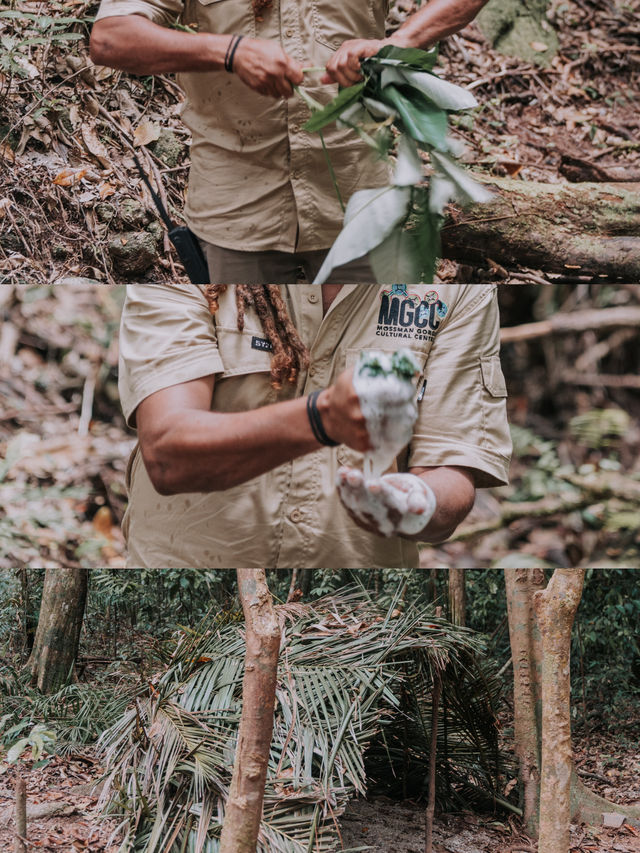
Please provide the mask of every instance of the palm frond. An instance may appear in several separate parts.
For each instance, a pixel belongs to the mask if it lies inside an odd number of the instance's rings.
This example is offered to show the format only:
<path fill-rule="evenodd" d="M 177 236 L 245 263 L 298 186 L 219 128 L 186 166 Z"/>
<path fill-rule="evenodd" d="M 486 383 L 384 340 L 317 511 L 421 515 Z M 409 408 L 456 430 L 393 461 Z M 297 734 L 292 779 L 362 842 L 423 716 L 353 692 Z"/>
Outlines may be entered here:
<path fill-rule="evenodd" d="M 260 853 L 329 853 L 337 847 L 337 823 L 350 798 L 367 790 L 368 773 L 367 756 L 380 754 L 379 744 L 384 742 L 385 760 L 395 773 L 410 748 L 412 773 L 419 774 L 427 761 L 429 697 L 435 671 L 443 673 L 451 695 L 447 766 L 476 785 L 494 790 L 495 755 L 479 757 L 476 750 L 487 748 L 480 711 L 491 707 L 493 682 L 479 679 L 476 661 L 482 646 L 472 633 L 434 617 L 429 611 L 416 605 L 401 613 L 399 597 L 386 611 L 376 605 L 365 590 L 353 588 L 325 598 L 311 606 L 287 605 L 279 608 L 283 628 L 273 732 L 259 846 Z M 123 813 L 126 836 L 123 849 L 153 853 L 217 853 L 234 758 L 241 707 L 245 647 L 241 626 L 231 624 L 203 634 L 185 633 L 179 639 L 169 666 L 102 740 L 108 766 L 102 802 L 110 811 Z M 401 705 L 409 695 L 409 715 Z M 401 728 L 409 738 L 398 738 Z"/>

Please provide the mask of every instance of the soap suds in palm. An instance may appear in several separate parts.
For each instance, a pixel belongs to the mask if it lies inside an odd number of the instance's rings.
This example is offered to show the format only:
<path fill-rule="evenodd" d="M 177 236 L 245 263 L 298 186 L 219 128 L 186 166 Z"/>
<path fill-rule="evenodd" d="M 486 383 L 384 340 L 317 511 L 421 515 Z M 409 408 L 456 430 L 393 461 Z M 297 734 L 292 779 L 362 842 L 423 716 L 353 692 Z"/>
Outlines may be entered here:
<path fill-rule="evenodd" d="M 418 477 L 407 474 L 384 474 L 392 465 L 395 459 L 410 441 L 418 414 L 415 381 L 419 369 L 411 350 L 401 350 L 394 353 L 371 351 L 362 353 L 354 377 L 354 384 L 366 422 L 373 450 L 366 454 L 364 475 L 358 471 L 343 471 L 339 477 L 338 488 L 343 501 L 353 514 L 366 523 L 373 524 L 385 537 L 397 534 L 416 535 L 427 525 L 436 508 L 435 496 L 430 488 Z"/>

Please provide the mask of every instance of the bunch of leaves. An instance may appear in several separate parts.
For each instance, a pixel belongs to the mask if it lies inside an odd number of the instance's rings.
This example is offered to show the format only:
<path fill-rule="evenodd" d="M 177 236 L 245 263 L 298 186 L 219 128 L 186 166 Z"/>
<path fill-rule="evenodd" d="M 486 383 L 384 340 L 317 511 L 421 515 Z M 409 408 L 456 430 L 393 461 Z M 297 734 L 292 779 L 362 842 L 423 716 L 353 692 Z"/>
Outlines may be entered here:
<path fill-rule="evenodd" d="M 462 671 L 458 669 L 456 679 L 444 674 L 438 721 L 436 772 L 437 795 L 440 805 L 451 811 L 478 806 L 490 809 L 501 806 L 517 813 L 517 807 L 504 798 L 503 791 L 507 780 L 518 777 L 514 756 L 501 751 L 498 741 L 497 715 L 504 691 L 504 682 L 498 674 L 498 664 L 485 658 L 479 660 L 473 657 L 461 661 Z M 432 695 L 430 679 L 424 677 L 424 658 L 419 652 L 405 663 L 406 677 L 403 682 L 402 715 L 396 715 L 389 726 L 385 727 L 367 755 L 367 764 L 375 791 L 400 797 L 426 797 L 428 790 L 429 764 L 428 760 L 432 728 Z"/>
<path fill-rule="evenodd" d="M 65 44 L 85 38 L 85 32 L 76 32 L 74 28 L 81 24 L 88 25 L 94 19 L 87 17 L 75 17 L 27 12 L 20 9 L 5 9 L 0 12 L 0 69 L 9 76 L 24 77 L 33 76 L 37 71 L 28 59 L 30 48 L 34 46 L 46 46 L 58 44 Z"/>
<path fill-rule="evenodd" d="M 625 719 L 630 701 L 636 705 L 640 694 L 640 576 L 636 570 L 610 569 L 588 569 L 584 592 L 577 618 L 576 629 L 573 633 L 571 662 L 574 696 L 579 697 L 584 686 L 588 716 L 611 728 L 620 728 L 621 720 L 637 724 L 637 719 Z M 580 709 L 577 701 L 573 711 L 580 720 Z"/>
<path fill-rule="evenodd" d="M 334 268 L 367 254 L 377 280 L 382 283 L 405 281 L 431 283 L 440 249 L 440 231 L 447 203 L 452 200 L 462 203 L 487 201 L 492 195 L 453 161 L 454 145 L 448 134 L 448 113 L 478 106 L 471 93 L 442 79 L 433 72 L 438 52 L 387 45 L 375 55 L 361 62 L 363 81 L 341 91 L 325 108 L 300 89 L 300 93 L 313 112 L 304 129 L 319 132 L 332 122 L 351 128 L 383 158 L 396 160 L 392 183 L 385 188 L 357 190 L 346 205 L 343 228 L 318 274 L 315 284 L 325 282 Z M 421 152 L 428 152 L 433 173 L 429 181 L 425 182 Z"/>
<path fill-rule="evenodd" d="M 160 572 L 142 569 L 125 572 L 113 569 L 97 569 L 91 573 L 88 610 L 96 622 L 102 618 L 105 612 L 109 612 L 114 621 L 127 621 L 132 627 L 153 632 L 156 637 L 176 629 L 180 620 L 191 623 L 197 623 L 209 612 L 213 602 L 219 603 L 219 619 L 230 618 L 230 601 L 233 597 L 230 587 L 230 572 L 222 570 L 187 571 L 175 569 L 167 569 Z"/>
<path fill-rule="evenodd" d="M 367 784 L 366 750 L 401 713 L 400 704 L 405 680 L 419 677 L 424 683 L 414 688 L 428 693 L 436 672 L 441 672 L 451 690 L 477 669 L 476 658 L 481 646 L 471 632 L 450 625 L 416 603 L 402 611 L 398 594 L 388 609 L 381 608 L 364 590 L 350 589 L 308 605 L 284 605 L 279 608 L 283 629 L 273 733 L 259 845 L 260 853 L 303 853 L 336 849 L 337 822 L 351 796 L 365 792 Z M 198 636 L 190 633 L 181 637 L 169 666 L 102 739 L 108 772 L 102 802 L 111 811 L 123 814 L 124 850 L 217 852 L 230 783 L 240 717 L 245 644 L 238 626 L 230 625 Z"/>
<path fill-rule="evenodd" d="M 43 695 L 29 684 L 29 672 L 19 672 L 8 665 L 0 669 L 0 741 L 3 750 L 10 751 L 17 742 L 16 736 L 26 730 L 51 732 L 51 741 L 47 746 L 47 752 L 72 753 L 86 744 L 95 742 L 104 730 L 120 718 L 131 701 L 135 687 L 118 673 L 106 674 L 102 684 L 71 683 L 51 695 Z"/>
<path fill-rule="evenodd" d="M 6 772 L 10 766 L 19 762 L 26 751 L 30 750 L 32 760 L 41 767 L 47 760 L 40 758 L 48 753 L 53 753 L 56 740 L 56 732 L 39 723 L 29 729 L 29 719 L 23 719 L 5 732 L 5 741 L 12 744 L 7 748 L 0 764 L 0 775 Z M 4 721 L 0 720 L 0 729 Z M 15 738 L 20 735 L 16 741 Z"/>

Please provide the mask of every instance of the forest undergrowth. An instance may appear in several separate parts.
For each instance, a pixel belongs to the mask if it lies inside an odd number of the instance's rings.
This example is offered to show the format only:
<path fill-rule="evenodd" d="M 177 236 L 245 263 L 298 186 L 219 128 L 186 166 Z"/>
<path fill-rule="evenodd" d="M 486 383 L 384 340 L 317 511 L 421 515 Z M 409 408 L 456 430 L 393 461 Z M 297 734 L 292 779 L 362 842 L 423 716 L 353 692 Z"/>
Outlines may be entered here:
<path fill-rule="evenodd" d="M 44 12 L 40 2 L 13 0 L 0 15 L 0 37 L 3 46 L 0 80 L 0 281 L 43 284 L 84 278 L 97 282 L 173 280 L 181 272 L 131 154 L 134 145 L 150 178 L 159 185 L 172 216 L 181 218 L 189 158 L 189 134 L 178 119 L 182 95 L 171 76 L 137 77 L 94 66 L 88 56 L 88 36 L 98 3 L 55 0 Z M 485 176 L 554 183 L 561 181 L 623 182 L 640 181 L 640 121 L 636 103 L 640 93 L 638 3 L 607 0 L 553 0 L 548 16 L 549 42 L 531 42 L 538 52 L 532 61 L 496 52 L 475 24 L 449 39 L 441 49 L 440 70 L 448 80 L 471 89 L 481 105 L 473 114 L 455 118 L 452 133 L 463 149 L 462 161 Z M 568 269 L 549 275 L 515 264 L 461 264 L 444 260 L 438 270 L 443 281 L 581 281 L 579 271 Z M 393 6 L 388 27 L 395 29 L 417 6 L 412 0 L 399 0 Z M 558 53 L 548 61 L 554 30 L 559 41 Z"/>

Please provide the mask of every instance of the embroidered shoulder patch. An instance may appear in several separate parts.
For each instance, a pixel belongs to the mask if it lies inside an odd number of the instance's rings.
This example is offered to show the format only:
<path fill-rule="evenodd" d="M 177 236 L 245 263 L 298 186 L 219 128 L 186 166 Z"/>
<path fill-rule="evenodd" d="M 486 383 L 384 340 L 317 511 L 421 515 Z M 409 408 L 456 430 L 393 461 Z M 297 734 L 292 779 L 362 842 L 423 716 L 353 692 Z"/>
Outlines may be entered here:
<path fill-rule="evenodd" d="M 434 290 L 427 293 L 423 300 L 419 295 L 409 292 L 408 285 L 395 285 L 389 290 L 384 290 L 381 295 L 381 303 L 376 334 L 381 337 L 386 337 L 433 341 L 442 321 L 448 314 L 448 307 L 440 298 L 438 292 Z"/>

